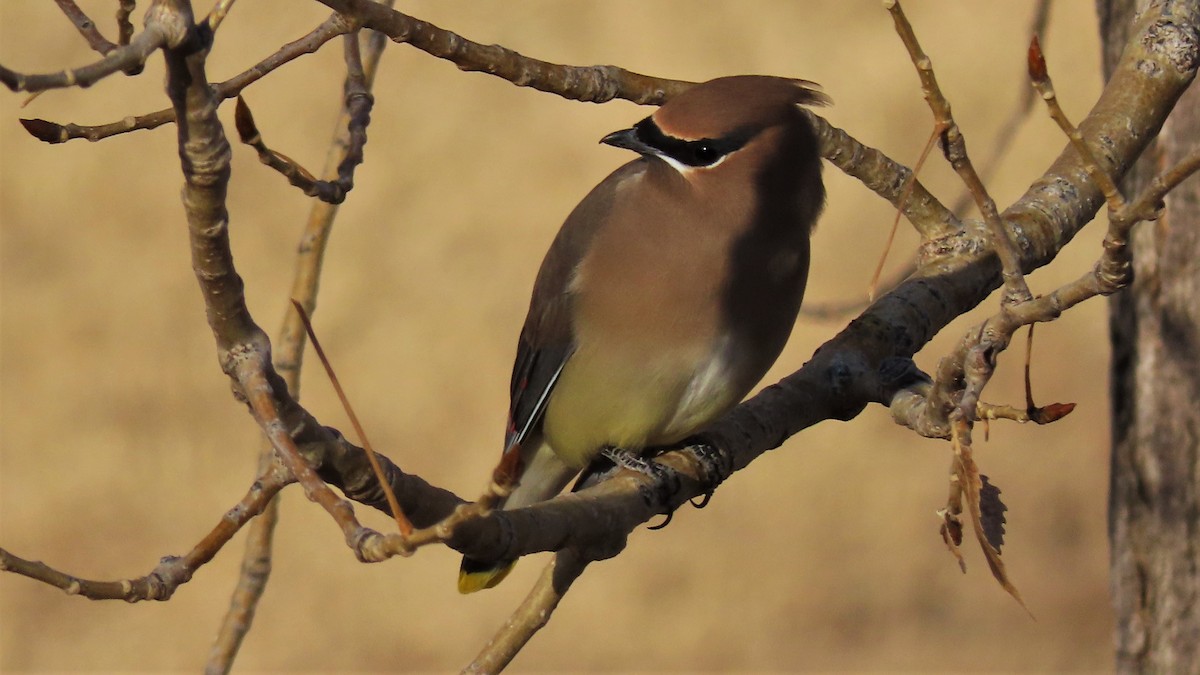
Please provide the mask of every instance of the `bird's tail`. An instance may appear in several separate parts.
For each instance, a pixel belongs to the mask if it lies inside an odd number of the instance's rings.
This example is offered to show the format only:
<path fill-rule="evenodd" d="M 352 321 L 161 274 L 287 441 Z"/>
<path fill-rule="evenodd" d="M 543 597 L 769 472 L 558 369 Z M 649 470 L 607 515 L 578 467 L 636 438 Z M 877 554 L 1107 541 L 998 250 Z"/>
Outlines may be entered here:
<path fill-rule="evenodd" d="M 570 481 L 579 470 L 564 463 L 545 442 L 540 441 L 529 444 L 535 449 L 523 458 L 524 469 L 520 476 L 518 484 L 498 508 L 510 510 L 523 507 L 555 497 Z M 482 561 L 463 556 L 458 579 L 458 589 L 460 593 L 467 594 L 496 586 L 510 573 L 516 560 Z"/>
<path fill-rule="evenodd" d="M 458 580 L 458 589 L 460 593 L 467 594 L 494 587 L 500 583 L 511 571 L 515 565 L 515 561 L 483 562 L 464 556 L 460 568 Z"/>

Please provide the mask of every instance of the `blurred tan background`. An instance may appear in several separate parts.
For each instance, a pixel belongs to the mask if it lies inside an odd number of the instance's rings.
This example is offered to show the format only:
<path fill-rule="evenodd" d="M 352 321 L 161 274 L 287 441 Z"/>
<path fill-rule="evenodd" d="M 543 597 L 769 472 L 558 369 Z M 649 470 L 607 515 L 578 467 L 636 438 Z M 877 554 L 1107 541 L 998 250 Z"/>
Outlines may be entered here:
<path fill-rule="evenodd" d="M 1005 560 L 1037 621 L 1032 621 L 992 580 L 976 547 L 967 545 L 968 574 L 962 575 L 938 537 L 934 512 L 945 500 L 949 447 L 898 428 L 878 405 L 848 423 L 829 422 L 807 430 L 726 483 L 705 512 L 684 508 L 663 532 L 636 531 L 624 555 L 588 569 L 547 627 L 513 664 L 514 671 L 1102 671 L 1110 668 L 1110 613 L 1106 588 L 1107 351 L 1102 302 L 1093 302 L 1038 330 L 1033 377 L 1038 402 L 1077 401 L 1078 412 L 1049 429 L 996 423 L 977 457 L 1010 506 Z M 252 477 L 260 437 L 220 373 L 189 263 L 173 126 L 90 143 L 45 146 L 22 132 L 17 117 L 99 124 L 166 106 L 158 56 L 139 78 L 112 77 L 87 90 L 48 92 L 21 110 L 22 95 L 0 95 L 0 546 L 78 575 L 109 580 L 146 574 L 161 555 L 185 553 L 242 496 Z M 392 44 L 384 55 L 366 158 L 334 232 L 315 324 L 377 448 L 409 470 L 467 496 L 479 490 L 500 449 L 512 354 L 537 264 L 562 219 L 590 187 L 631 156 L 596 142 L 650 112 L 625 102 L 581 105 L 456 68 L 406 46 Z M 642 72 L 695 80 L 746 72 L 800 76 L 821 82 L 836 104 L 821 113 L 863 141 L 911 164 L 932 123 L 911 66 L 879 0 L 812 2 L 487 1 L 403 1 L 403 10 L 474 39 L 563 64 L 613 63 Z M 273 579 L 237 665 L 242 672 L 454 671 L 468 662 L 523 596 L 546 558 L 528 560 L 497 590 L 465 598 L 454 590 L 458 555 L 438 548 L 370 567 L 356 562 L 328 517 L 293 488 L 286 491 Z M 243 548 L 241 536 L 167 603 L 92 603 L 15 576 L 0 574 L 0 671 L 198 671 L 227 604 Z M 974 151 L 981 157 L 1020 93 L 1031 1 L 929 0 L 906 7 Z M 308 208 L 307 199 L 238 145 L 230 197 L 233 241 L 254 317 L 273 333 L 283 314 L 297 236 Z M 341 46 L 333 44 L 276 72 L 245 92 L 268 143 L 315 170 L 321 167 L 340 97 Z M 862 296 L 893 216 L 888 204 L 827 165 L 829 205 L 817 232 L 809 302 Z M 315 2 L 254 0 L 239 2 L 221 29 L 209 71 L 214 82 L 232 76 L 319 23 L 329 12 Z M 95 58 L 53 3 L 5 2 L 0 7 L 0 62 L 23 72 L 49 71 Z M 1078 120 L 1101 87 L 1092 3 L 1055 3 L 1045 46 L 1062 102 Z M 991 188 L 1002 207 L 1020 195 L 1065 143 L 1040 109 L 1023 127 Z M 1094 223 L 1055 264 L 1031 279 L 1039 293 L 1076 276 L 1096 257 L 1102 224 Z M 770 379 L 796 369 L 846 322 L 803 320 Z M 349 428 L 319 369 L 308 368 L 303 400 L 326 424 Z M 988 400 L 1021 403 L 1021 347 L 1005 355 Z M 929 370 L 982 311 L 950 327 L 917 358 Z M 958 197 L 958 183 L 935 157 L 922 179 L 945 201 Z M 112 1 L 81 2 L 112 38 Z M 890 267 L 909 257 L 916 239 L 903 223 Z M 386 529 L 386 518 L 359 508 L 368 523 Z M 232 131 L 232 105 L 220 113 Z"/>

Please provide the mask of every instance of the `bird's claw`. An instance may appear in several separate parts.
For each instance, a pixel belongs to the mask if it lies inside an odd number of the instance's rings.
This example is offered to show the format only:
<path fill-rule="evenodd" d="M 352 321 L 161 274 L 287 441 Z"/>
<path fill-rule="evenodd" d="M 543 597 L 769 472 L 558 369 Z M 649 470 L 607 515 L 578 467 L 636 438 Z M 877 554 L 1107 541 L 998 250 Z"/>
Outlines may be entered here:
<path fill-rule="evenodd" d="M 708 484 L 706 492 L 698 504 L 695 500 L 689 500 L 695 508 L 703 508 L 707 506 L 717 488 L 733 471 L 730 458 L 707 442 L 699 439 L 692 439 L 686 447 L 692 453 L 701 466 Z"/>
<path fill-rule="evenodd" d="M 649 505 L 669 505 L 671 495 L 678 491 L 680 483 L 679 473 L 673 468 L 619 448 L 609 446 L 601 450 L 601 456 L 610 461 L 616 466 L 648 476 L 652 480 L 651 485 L 643 490 L 643 497 Z M 675 509 L 666 506 L 666 521 L 649 529 L 663 529 L 671 520 Z"/>

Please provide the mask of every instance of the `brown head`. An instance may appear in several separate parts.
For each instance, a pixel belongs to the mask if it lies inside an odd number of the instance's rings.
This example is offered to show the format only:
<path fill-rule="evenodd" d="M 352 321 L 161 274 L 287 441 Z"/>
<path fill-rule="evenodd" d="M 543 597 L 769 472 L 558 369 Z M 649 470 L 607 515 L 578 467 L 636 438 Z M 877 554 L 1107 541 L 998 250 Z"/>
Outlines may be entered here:
<path fill-rule="evenodd" d="M 820 160 L 815 133 L 800 105 L 826 105 L 830 99 L 811 81 L 771 76 L 743 75 L 718 78 L 687 89 L 631 128 L 607 135 L 601 142 L 661 160 L 696 188 L 721 191 L 718 201 L 739 201 L 738 188 L 753 190 L 756 198 L 768 197 L 771 211 L 786 201 L 789 221 L 814 222 L 825 199 L 820 177 Z"/>

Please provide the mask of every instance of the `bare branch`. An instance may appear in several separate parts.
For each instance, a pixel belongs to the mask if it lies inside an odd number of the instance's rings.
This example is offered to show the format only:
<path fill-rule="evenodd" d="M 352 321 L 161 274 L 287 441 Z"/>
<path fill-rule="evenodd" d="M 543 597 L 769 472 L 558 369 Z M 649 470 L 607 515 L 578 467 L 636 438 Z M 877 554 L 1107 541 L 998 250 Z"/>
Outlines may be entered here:
<path fill-rule="evenodd" d="M 1152 220 L 1157 218 L 1164 196 L 1177 185 L 1200 170 L 1200 146 L 1176 165 L 1154 180 L 1139 197 L 1118 210 L 1109 212 L 1109 229 L 1103 242 L 1104 252 L 1095 270 L 1100 294 L 1109 295 L 1128 283 L 1131 273 L 1131 254 L 1128 248 L 1128 238 L 1133 226 L 1143 220 Z"/>
<path fill-rule="evenodd" d="M 271 364 L 269 339 L 250 316 L 243 293 L 244 285 L 234 266 L 228 234 L 229 216 L 224 203 L 229 176 L 230 148 L 216 113 L 218 99 L 208 85 L 205 70 L 208 44 L 198 49 L 166 50 L 167 92 L 178 117 L 188 123 L 177 125 L 184 180 L 183 201 L 189 226 L 194 269 L 204 297 L 209 323 L 216 339 L 219 362 L 267 436 L 283 464 L 299 480 L 308 498 L 321 504 L 341 528 L 346 541 L 360 559 L 375 561 L 393 553 L 379 534 L 360 526 L 349 503 L 335 495 L 301 457 L 288 425 L 284 423 L 280 408 L 296 407 Z M 173 2 L 174 18 L 196 32 L 188 6 Z"/>
<path fill-rule="evenodd" d="M 1052 118 L 1067 136 L 1072 146 L 1080 154 L 1084 168 L 1103 193 L 1111 211 L 1121 210 L 1125 202 L 1112 178 L 1098 167 L 1096 159 L 1077 129 L 1069 120 L 1059 104 L 1038 39 L 1035 35 L 1030 43 L 1028 51 L 1029 76 L 1034 88 L 1046 103 Z"/>
<path fill-rule="evenodd" d="M 1009 345 L 1016 331 L 1022 326 L 1056 319 L 1062 312 L 1084 300 L 1113 291 L 1128 282 L 1128 254 L 1124 245 L 1130 227 L 1145 216 L 1152 216 L 1155 210 L 1146 207 L 1161 200 L 1162 193 L 1139 198 L 1140 209 L 1130 209 L 1116 190 L 1115 180 L 1099 167 L 1099 161 L 1079 131 L 1058 106 L 1036 38 L 1029 49 L 1029 72 L 1034 85 L 1051 108 L 1052 115 L 1069 137 L 1078 162 L 1093 181 L 1092 188 L 1106 196 L 1110 210 L 1110 227 L 1101 260 L 1091 272 L 1045 296 L 1002 305 L 999 312 L 965 334 L 953 354 L 942 361 L 937 379 L 928 390 L 928 405 L 923 408 L 917 397 L 908 393 L 893 399 L 893 414 L 900 421 L 922 431 L 945 429 L 946 410 L 958 465 L 954 485 L 963 492 L 959 497 L 953 494 L 944 513 L 943 536 L 954 551 L 957 544 L 953 531 L 963 501 L 967 506 L 977 535 L 994 575 L 1004 588 L 1020 601 L 1006 574 L 997 549 L 987 544 L 979 520 L 979 474 L 970 453 L 972 424 L 977 417 L 984 420 L 999 416 L 1048 424 L 1072 412 L 1074 404 L 1056 404 L 1036 409 L 1029 390 L 1028 355 L 1026 365 L 1026 412 L 1002 408 L 985 408 L 979 398 L 995 372 L 997 356 Z M 1196 169 L 1185 160 L 1182 166 L 1173 168 L 1168 179 L 1160 179 L 1157 190 Z M 918 420 L 904 416 L 927 414 L 930 419 Z"/>
<path fill-rule="evenodd" d="M 283 46 L 277 51 L 245 71 L 221 83 L 214 85 L 216 95 L 222 100 L 234 97 L 247 87 L 281 66 L 303 55 L 314 53 L 329 40 L 355 30 L 355 26 L 342 16 L 334 14 L 304 36 Z M 29 132 L 40 140 L 50 143 L 60 143 L 82 137 L 92 142 L 131 131 L 153 129 L 176 120 L 173 107 L 151 113 L 126 117 L 116 122 L 99 125 L 60 124 L 38 119 L 21 121 Z"/>
<path fill-rule="evenodd" d="M 205 675 L 217 675 L 229 672 L 240 647 L 254 620 L 257 608 L 272 571 L 272 550 L 274 530 L 278 520 L 280 500 L 272 498 L 247 528 L 246 546 L 239 572 L 238 582 L 231 596 L 229 608 L 223 618 L 206 660 Z M 287 476 L 268 444 L 265 452 L 261 452 L 259 461 L 260 469 L 276 465 Z"/>
<path fill-rule="evenodd" d="M 228 672 L 250 627 L 270 573 L 273 531 L 278 519 L 278 500 L 273 500 L 261 516 L 251 523 L 237 587 L 209 654 L 205 672 L 215 675 Z M 337 205 L 315 201 L 298 248 L 291 294 L 310 315 L 315 311 L 319 277 Z M 275 366 L 292 396 L 298 400 L 301 382 L 300 373 L 306 336 L 298 311 L 286 311 L 274 352 Z M 330 149 L 323 177 L 332 180 L 349 144 L 348 133 L 349 113 L 343 108 Z M 366 34 L 363 62 L 363 84 L 369 90 L 372 85 L 379 60 L 386 42 L 379 33 L 371 31 Z M 345 26 L 337 14 L 314 30 L 309 37 L 333 26 Z M 400 472 L 385 458 L 381 458 L 390 484 Z M 260 464 L 274 462 L 273 450 L 268 443 L 260 458 Z"/>
<path fill-rule="evenodd" d="M 816 130 L 821 155 L 848 175 L 858 179 L 868 188 L 899 209 L 918 231 L 931 248 L 930 254 L 934 256 L 933 247 L 946 246 L 945 239 L 955 237 L 961 230 L 960 220 L 943 205 L 913 176 L 911 170 L 878 150 L 863 144 L 810 110 L 802 109 Z"/>
<path fill-rule="evenodd" d="M 62 589 L 69 594 L 96 600 L 120 599 L 129 602 L 148 600 L 164 601 L 169 599 L 177 588 L 190 580 L 197 569 L 212 559 L 229 540 L 252 518 L 260 513 L 278 492 L 293 479 L 277 465 L 261 473 L 240 502 L 224 514 L 212 531 L 183 557 L 165 556 L 152 572 L 142 577 L 117 581 L 94 581 L 73 576 L 54 569 L 40 562 L 24 560 L 0 548 L 0 570 L 16 573 Z"/>
<path fill-rule="evenodd" d="M 344 36 L 347 71 L 344 108 L 348 113 L 348 142 L 345 156 L 338 166 L 336 179 L 327 181 L 317 179 L 297 162 L 286 156 L 267 147 L 260 134 L 248 106 L 242 97 L 238 96 L 235 118 L 240 140 L 257 151 L 260 161 L 284 175 L 292 185 L 300 188 L 305 194 L 330 203 L 341 203 L 353 186 L 354 169 L 363 161 L 363 150 L 367 140 L 366 132 L 374 99 L 365 86 L 357 33 Z"/>
<path fill-rule="evenodd" d="M 254 148 L 261 162 L 283 175 L 291 185 L 298 187 L 308 196 L 322 197 L 321 186 L 326 188 L 324 201 L 339 203 L 344 200 L 344 193 L 337 194 L 335 199 L 330 188 L 332 184 L 322 184 L 300 164 L 286 155 L 271 149 L 264 142 L 248 105 L 242 96 L 238 96 L 235 111 L 236 128 L 241 142 Z"/>
<path fill-rule="evenodd" d="M 1021 124 L 1029 115 L 1035 99 L 1034 90 L 1022 83 L 1019 100 L 991 142 L 991 150 L 979 164 L 978 173 L 985 182 L 990 179 L 1014 145 L 1012 141 Z M 916 263 L 910 261 L 881 284 L 870 283 L 866 298 L 835 301 L 819 305 L 807 303 L 801 307 L 801 315 L 822 319 L 841 319 L 862 311 L 881 288 L 883 293 L 892 289 L 916 269 Z M 914 214 L 909 216 L 910 221 L 929 237 L 951 234 L 961 226 L 955 218 L 936 215 L 923 216 Z M 1049 20 L 1049 0 L 1039 0 L 1029 30 L 1030 37 L 1044 34 Z M 961 214 L 973 201 L 973 195 L 965 190 L 949 209 L 950 214 Z M 896 230 L 894 222 L 876 277 L 880 273 L 886 254 Z M 901 196 L 897 215 L 905 214 L 904 206 L 912 195 Z M 936 223 L 940 226 L 937 231 L 924 232 L 930 228 L 919 225 L 926 222 Z M 924 187 L 917 184 L 913 186 L 924 192 Z M 914 172 L 919 172 L 919 168 L 914 167 Z M 930 199 L 927 194 L 923 199 Z"/>
<path fill-rule="evenodd" d="M 488 73 L 513 83 L 574 100 L 599 103 L 619 98 L 646 105 L 657 105 L 693 85 L 689 82 L 647 76 L 612 66 L 579 67 L 554 64 L 530 58 L 496 45 L 482 45 L 428 23 L 365 0 L 319 0 L 324 4 L 369 28 L 386 34 L 396 42 L 407 43 L 436 57 L 451 61 L 462 70 Z M 863 145 L 813 112 L 805 110 L 818 135 L 822 155 L 896 206 L 902 205 L 901 197 L 911 172 L 878 151 Z M 914 182 L 912 198 L 903 205 L 903 211 L 928 240 L 952 235 L 958 228 L 957 218 L 935 199 L 919 182 Z"/>
<path fill-rule="evenodd" d="M 162 46 L 177 47 L 187 34 L 186 27 L 168 22 L 173 15 L 159 11 L 164 4 L 161 0 L 153 4 L 148 14 L 146 28 L 126 45 L 110 52 L 101 60 L 83 67 L 47 74 L 21 74 L 0 65 L 0 81 L 13 91 L 41 92 L 50 89 L 78 86 L 85 88 L 116 72 L 140 69 L 148 57 Z"/>
<path fill-rule="evenodd" d="M 205 20 L 210 31 L 215 32 L 223 21 L 234 4 L 235 0 L 218 0 L 218 2 L 213 6 Z"/>
<path fill-rule="evenodd" d="M 581 575 L 588 562 L 575 554 L 570 548 L 556 554 L 544 570 L 526 598 L 509 619 L 468 666 L 463 669 L 463 673 L 476 674 L 501 672 L 537 632 L 547 624 L 558 604 L 575 579 Z"/>
<path fill-rule="evenodd" d="M 922 90 L 935 118 L 935 132 L 941 137 L 946 158 L 974 197 L 990 233 L 994 249 L 1001 263 L 1005 289 L 1004 303 L 1020 302 L 1031 297 L 1019 264 L 1019 253 L 1000 217 L 997 207 L 975 169 L 966 151 L 965 139 L 953 118 L 950 105 L 938 85 L 931 61 L 921 48 L 898 0 L 885 0 L 885 6 L 891 14 L 897 31 L 905 45 L 921 79 Z"/>
<path fill-rule="evenodd" d="M 238 584 L 209 655 L 205 671 L 215 675 L 229 672 L 235 657 L 252 623 L 255 611 L 267 583 L 271 563 L 273 530 L 278 518 L 278 500 L 273 500 L 261 516 L 251 522 Z M 316 200 L 298 248 L 291 294 L 310 315 L 315 309 L 319 274 L 337 206 Z M 300 390 L 300 370 L 306 334 L 300 325 L 300 316 L 295 310 L 285 314 L 274 354 L 275 364 L 290 393 L 298 399 Z M 365 34 L 362 72 L 363 86 L 368 90 L 372 87 L 379 60 L 387 42 L 380 33 L 370 31 Z M 350 114 L 344 107 L 338 122 L 323 176 L 331 180 L 349 145 L 348 132 Z M 273 449 L 267 444 L 260 458 L 260 464 L 274 461 Z M 390 470 L 390 478 L 400 473 L 386 458 L 379 458 Z M 415 494 L 416 490 L 406 489 L 406 494 Z"/>
<path fill-rule="evenodd" d="M 552 93 L 574 100 L 599 103 L 621 98 L 645 105 L 659 105 L 688 87 L 691 83 L 646 76 L 613 66 L 563 66 L 529 58 L 497 45 L 481 45 L 431 24 L 390 9 L 380 4 L 366 0 L 320 0 L 336 12 L 357 18 L 364 26 L 389 35 L 394 41 L 407 43 L 438 58 L 449 60 L 464 71 L 485 72 L 517 84 Z"/>
<path fill-rule="evenodd" d="M 129 18 L 136 7 L 136 0 L 118 0 L 119 4 L 116 14 L 116 21 L 118 25 L 118 44 L 122 46 L 129 45 L 134 32 L 134 28 Z"/>
<path fill-rule="evenodd" d="M 599 102 L 618 97 L 645 104 L 657 104 L 688 87 L 693 83 L 644 76 L 608 66 L 588 68 L 547 64 L 495 46 L 485 47 L 376 3 L 331 1 L 324 3 L 347 14 L 335 14 L 303 38 L 291 43 L 247 71 L 215 86 L 221 99 L 232 97 L 277 67 L 305 53 L 311 53 L 330 39 L 363 25 L 389 35 L 397 42 L 408 42 L 436 56 L 452 60 L 466 70 L 482 70 L 523 85 L 569 98 Z M 875 149 L 865 146 L 811 111 L 805 110 L 818 135 L 822 156 L 896 206 L 932 244 L 927 253 L 936 256 L 954 248 L 954 243 L 939 241 L 960 231 L 960 221 L 917 181 L 912 181 L 910 198 L 901 199 L 911 179 L 911 171 Z M 81 137 L 94 141 L 135 130 L 151 129 L 175 120 L 170 109 L 96 126 L 70 124 L 62 125 L 44 120 L 23 121 L 32 134 L 44 142 L 58 143 Z M 506 69 L 491 65 L 484 60 L 491 50 L 500 50 L 508 59 Z M 289 177 L 307 181 L 298 170 Z M 454 45 L 466 45 L 456 52 Z"/>
<path fill-rule="evenodd" d="M 72 22 L 94 51 L 104 55 L 118 48 L 118 45 L 104 38 L 95 24 L 78 6 L 74 0 L 55 0 L 60 9 Z"/>

